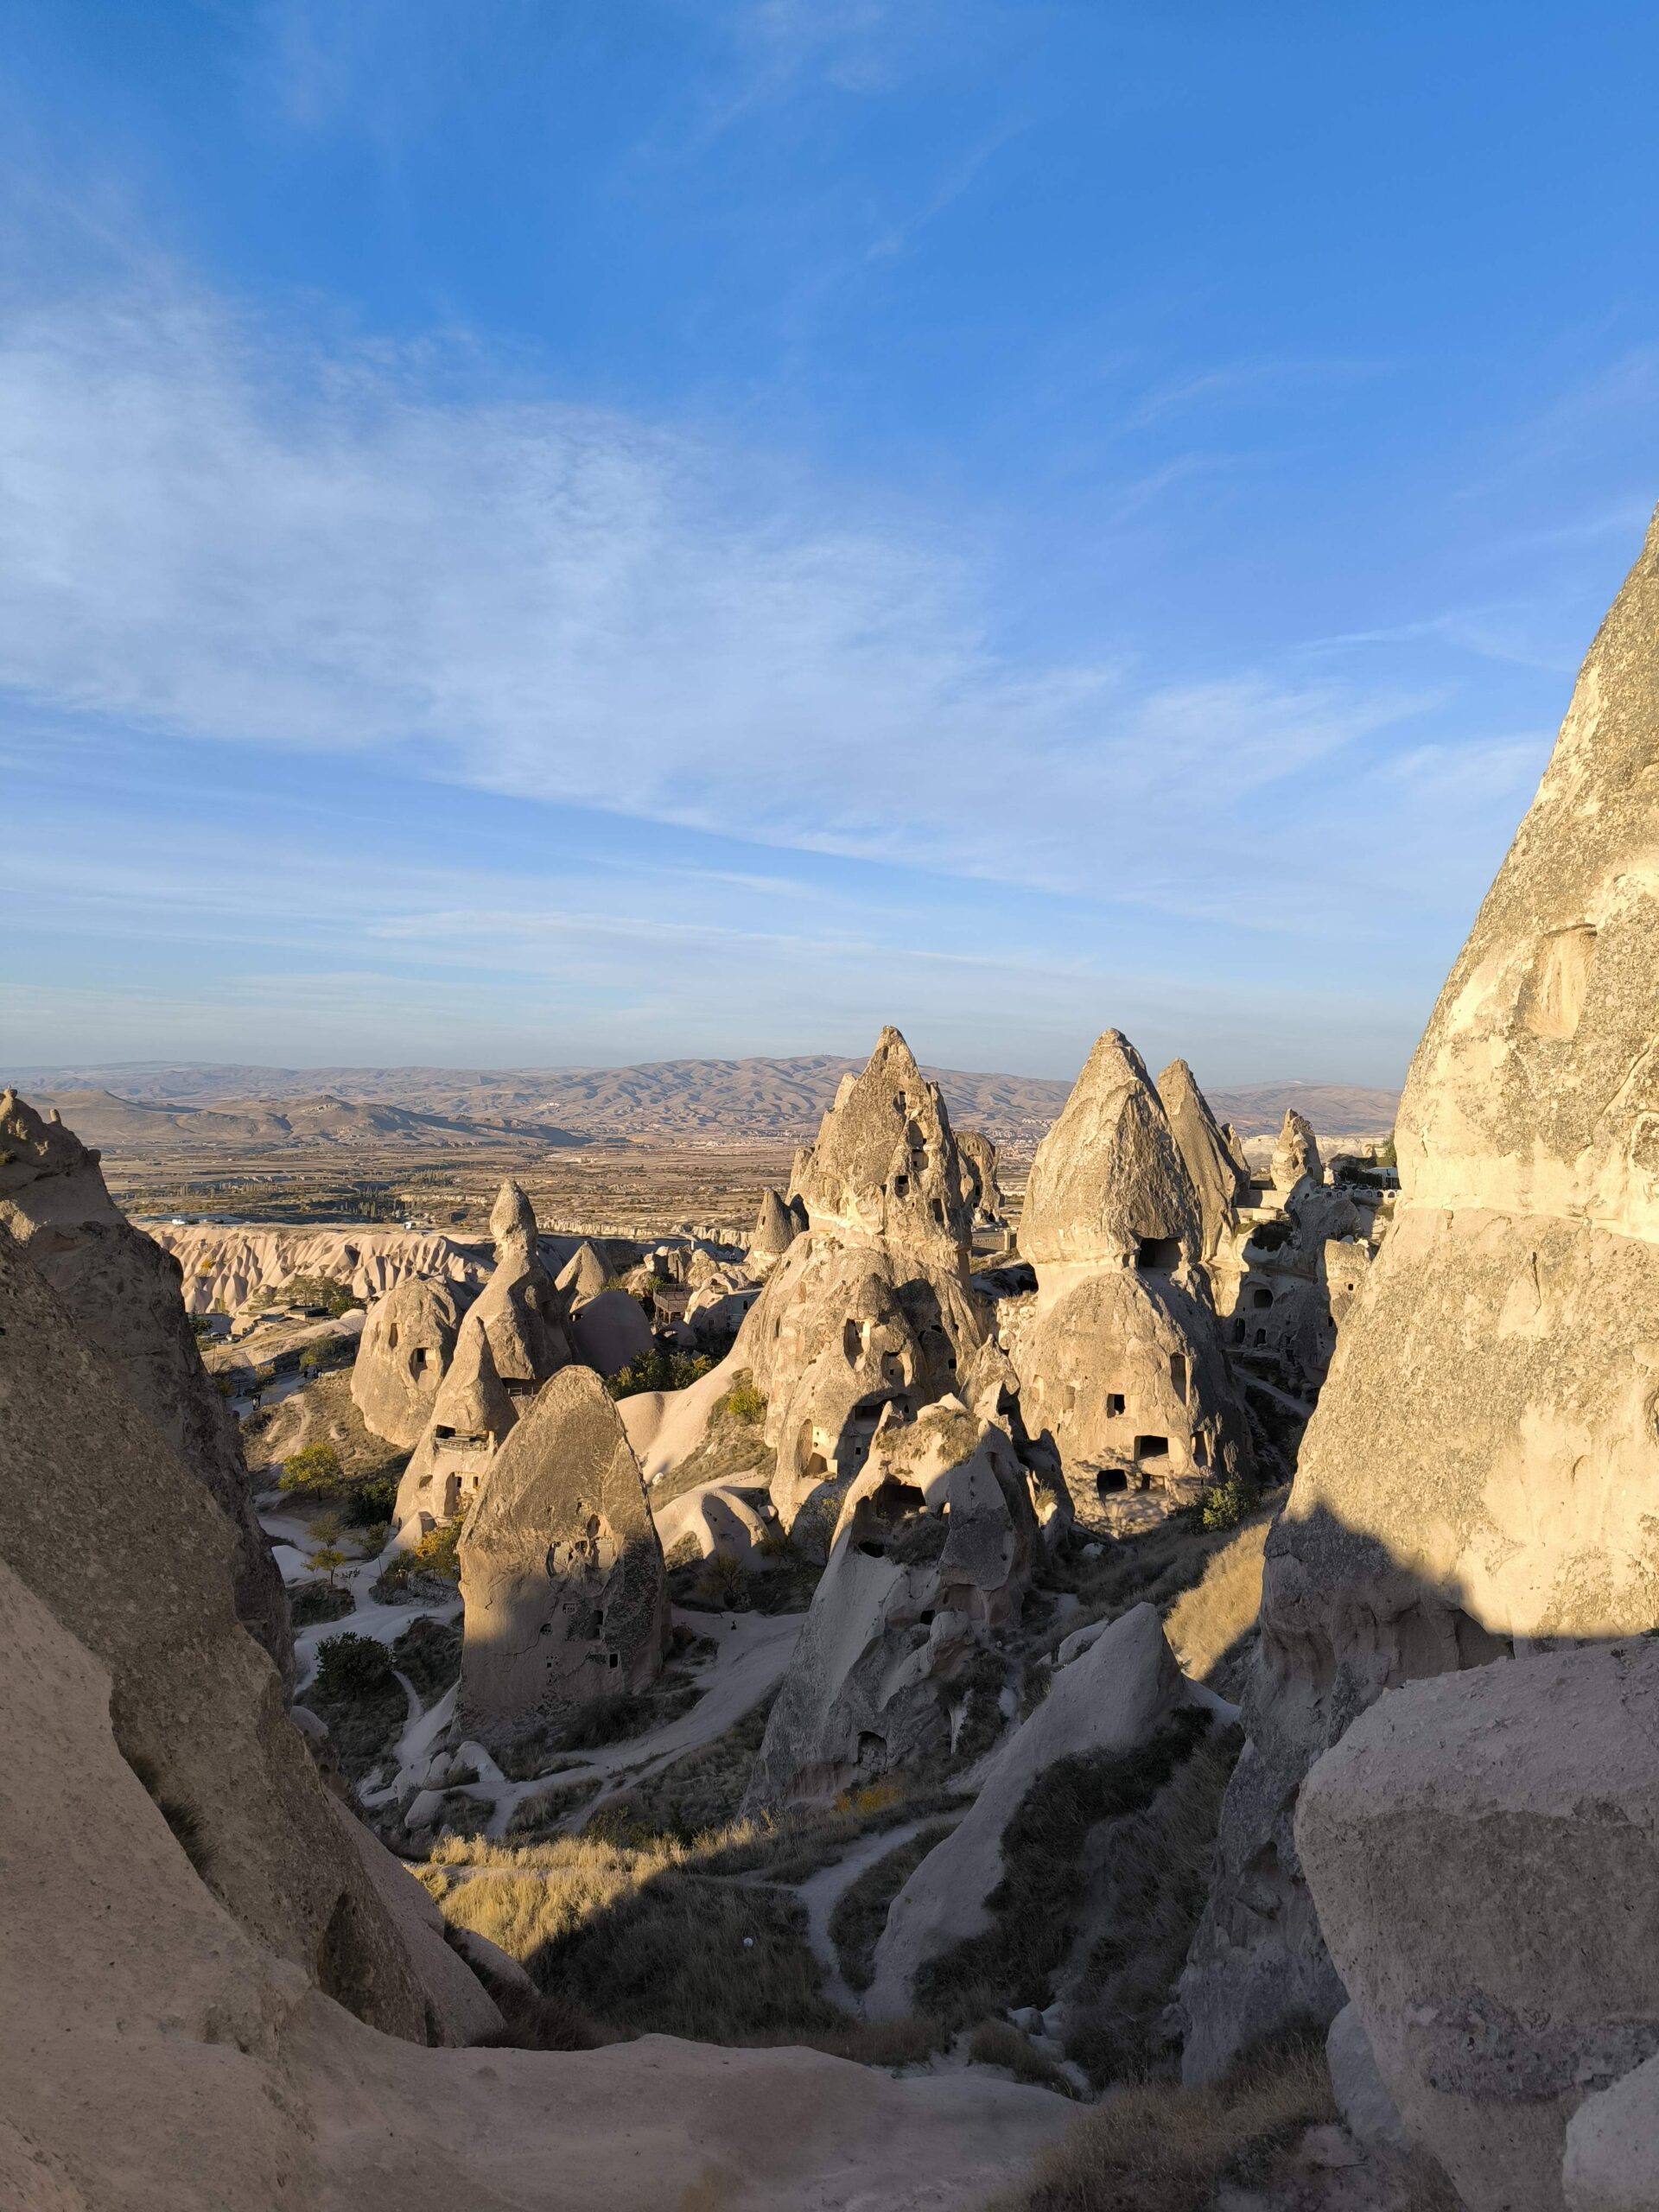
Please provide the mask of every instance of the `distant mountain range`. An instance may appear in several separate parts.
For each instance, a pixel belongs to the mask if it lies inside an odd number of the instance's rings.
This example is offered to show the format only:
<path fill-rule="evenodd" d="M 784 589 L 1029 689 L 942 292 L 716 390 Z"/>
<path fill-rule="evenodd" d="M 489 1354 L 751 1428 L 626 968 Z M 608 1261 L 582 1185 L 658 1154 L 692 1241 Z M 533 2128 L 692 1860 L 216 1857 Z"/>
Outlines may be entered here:
<path fill-rule="evenodd" d="M 533 1141 L 557 1147 L 607 1139 L 729 1137 L 785 1140 L 810 1136 L 855 1059 L 816 1054 L 791 1058 L 684 1059 L 617 1068 L 479 1071 L 429 1067 L 290 1069 L 243 1065 L 134 1064 L 19 1069 L 11 1078 L 37 1106 L 53 1104 L 86 1141 L 111 1149 L 257 1149 L 327 1144 L 346 1147 L 469 1147 Z M 1275 1128 L 1291 1105 L 1331 1137 L 1380 1134 L 1391 1128 L 1399 1094 L 1385 1089 L 1291 1080 L 1210 1090 L 1213 1110 L 1249 1135 Z M 931 1068 L 954 1122 L 1004 1141 L 1033 1142 L 1054 1120 L 1071 1088 L 1065 1081 Z"/>

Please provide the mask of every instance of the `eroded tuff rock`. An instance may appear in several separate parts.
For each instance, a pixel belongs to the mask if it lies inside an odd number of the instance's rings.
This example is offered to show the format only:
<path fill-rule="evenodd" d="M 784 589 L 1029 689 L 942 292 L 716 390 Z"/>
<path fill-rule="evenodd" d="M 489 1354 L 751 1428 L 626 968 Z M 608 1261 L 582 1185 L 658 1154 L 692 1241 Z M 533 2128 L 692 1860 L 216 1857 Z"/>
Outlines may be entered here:
<path fill-rule="evenodd" d="M 663 1555 L 636 1460 L 611 1398 L 593 1370 L 570 1366 L 543 1387 L 496 1455 L 469 1514 L 459 1546 L 465 1625 L 459 1709 L 466 1730 L 487 1745 L 504 1741 L 539 1723 L 558 1725 L 594 1701 L 646 1688 L 662 1669 L 669 1624 Z"/>
<path fill-rule="evenodd" d="M 977 1227 L 996 1228 L 1004 1226 L 1003 1198 L 998 1179 L 998 1151 L 991 1139 L 978 1130 L 964 1129 L 956 1133 L 956 1141 L 974 1224 Z"/>
<path fill-rule="evenodd" d="M 452 2212 L 456 2204 L 525 2212 L 623 2212 L 676 2202 L 712 2172 L 729 2212 L 813 2212 L 829 2162 L 860 2201 L 961 2200 L 1008 2184 L 1066 2122 L 1060 2100 L 982 2075 L 900 2082 L 814 2051 L 714 2050 L 659 2036 L 590 2053 L 429 2049 L 365 2024 L 343 2005 L 396 2023 L 406 1996 L 413 2035 L 443 2032 L 459 1990 L 490 2020 L 489 1999 L 454 1952 L 433 1936 L 414 1987 L 387 1942 L 374 1885 L 350 1874 L 359 1845 L 283 1711 L 274 1670 L 232 1614 L 230 1532 L 217 1508 L 134 1411 L 48 1294 L 0 1236 L 6 1359 L 0 1363 L 0 1547 L 23 1571 L 0 1563 L 0 1754 L 8 1782 L 0 1795 L 0 1973 L 10 2007 L 5 2065 L 0 2067 L 0 2200 L 37 2212 Z M 404 1884 L 420 1928 L 426 1900 L 399 1865 L 364 1837 L 385 1885 Z M 788 2113 L 788 2127 L 757 2128 L 756 2111 Z"/>
<path fill-rule="evenodd" d="M 1186 1062 L 1178 1058 L 1157 1078 L 1157 1090 L 1198 1205 L 1203 1260 L 1211 1262 L 1236 1223 L 1236 1209 L 1249 1185 Z"/>
<path fill-rule="evenodd" d="M 958 1826 L 927 1855 L 895 1898 L 875 1953 L 875 1980 L 866 2001 L 871 2018 L 900 2018 L 912 2009 L 914 1978 L 928 1962 L 991 1927 L 988 1899 L 1004 1875 L 1001 1839 L 1027 1793 L 1056 1760 L 1095 1751 L 1129 1752 L 1146 1742 L 1179 1707 L 1195 1699 L 1213 1702 L 1182 1681 L 1153 1606 L 1142 1604 L 1118 1618 L 1055 1676 L 1048 1695 L 996 1753 L 976 1798 Z"/>
<path fill-rule="evenodd" d="M 1402 1189 L 1393 1229 L 1371 1263 L 1305 1439 L 1291 1499 L 1268 1541 L 1258 1665 L 1246 1707 L 1249 1739 L 1223 1816 L 1215 1891 L 1184 1982 L 1189 2075 L 1207 2079 L 1246 2041 L 1298 2014 L 1331 2015 L 1342 1999 L 1302 1884 L 1290 1816 L 1306 1768 L 1385 1688 L 1503 1655 L 1515 1637 L 1620 1636 L 1659 1624 L 1659 1065 L 1650 982 L 1659 958 L 1659 795 L 1650 767 L 1659 746 L 1659 556 L 1651 535 L 1585 663 L 1551 762 L 1416 1051 L 1395 1128 Z"/>
<path fill-rule="evenodd" d="M 826 1796 L 893 1770 L 909 1772 L 953 1751 L 976 1694 L 995 1722 L 1006 1667 L 990 1645 L 991 1632 L 1017 1618 L 1036 1549 L 1037 1526 L 1027 1475 L 1005 1431 L 948 1397 L 922 1409 L 912 1421 L 885 1416 L 865 1465 L 847 1491 L 827 1565 L 772 1712 L 745 1802 L 749 1812 L 772 1812 L 794 1798 Z"/>
<path fill-rule="evenodd" d="M 378 1843 L 352 1839 L 286 1709 L 277 1670 L 238 1620 L 232 1599 L 235 1541 L 229 1517 L 119 1386 L 114 1370 L 83 1342 L 78 1324 L 9 1236 L 0 1233 L 0 1324 L 8 1353 L 0 1368 L 0 1556 L 107 1675 L 110 1719 L 134 1796 L 139 1782 L 210 1876 L 221 1929 L 234 1926 L 302 1985 L 309 1978 L 377 2026 L 416 2040 L 461 2040 L 488 2031 L 494 2013 L 435 1936 L 418 1957 L 391 1917 L 364 1859 Z M 111 1832 L 108 1816 L 92 1825 L 102 1853 L 119 1859 L 134 1845 L 125 1823 Z M 53 1859 L 68 1840 L 62 1830 L 35 1830 L 30 1845 L 37 1858 Z M 105 1961 L 124 1948 L 92 1910 Z M 207 2004 L 212 1971 L 199 1983 Z"/>
<path fill-rule="evenodd" d="M 439 1389 L 452 1358 L 461 1318 L 461 1304 L 447 1282 L 409 1275 L 370 1308 L 352 1372 L 351 1394 L 368 1428 L 407 1451 L 414 1448 L 431 1420 Z"/>
<path fill-rule="evenodd" d="M 464 1508 L 474 1497 L 496 1451 L 543 1382 L 569 1363 L 574 1355 L 563 1324 L 561 1295 L 539 1256 L 536 1216 L 519 1185 L 505 1181 L 490 1217 L 497 1257 L 494 1270 L 461 1325 L 450 1363 L 434 1400 L 430 1419 L 400 1482 L 395 1510 L 399 1535 L 410 1540 Z"/>
<path fill-rule="evenodd" d="M 833 1234 L 842 1243 L 878 1240 L 897 1247 L 938 1250 L 947 1263 L 964 1258 L 973 1227 L 971 1201 L 944 1104 L 937 1086 L 924 1078 L 902 1035 L 889 1025 L 861 1075 L 845 1077 L 812 1146 L 798 1156 L 792 1191 L 804 1202 L 812 1230 Z"/>
<path fill-rule="evenodd" d="M 577 1357 L 604 1376 L 613 1376 L 654 1349 L 652 1330 L 638 1300 L 624 1290 L 613 1288 L 586 1300 L 575 1309 L 568 1328 Z"/>
<path fill-rule="evenodd" d="M 1384 1694 L 1311 1770 L 1300 1795 L 1295 1834 L 1324 1934 L 1408 2133 L 1438 2158 L 1471 2212 L 1561 2212 L 1563 2138 L 1574 2109 L 1659 2052 L 1659 1645 L 1640 1637 L 1605 1648 L 1557 1652 L 1413 1685 Z"/>
<path fill-rule="evenodd" d="M 1021 1255 L 1036 1265 L 1037 1293 L 1006 1308 L 1002 1338 L 1019 1378 L 1021 1414 L 1030 1434 L 1046 1436 L 1058 1452 L 1078 1518 L 1117 1531 L 1193 1499 L 1208 1484 L 1249 1471 L 1249 1443 L 1202 1266 L 1203 1238 L 1197 1205 L 1161 1102 L 1132 1045 L 1114 1030 L 1099 1039 L 1061 1115 L 1036 1152 L 1019 1234 Z"/>
<path fill-rule="evenodd" d="M 486 1279 L 489 1262 L 475 1245 L 461 1244 L 436 1232 L 376 1228 L 329 1230 L 145 1221 L 144 1231 L 181 1265 L 187 1312 L 199 1316 L 220 1306 L 233 1316 L 267 1294 L 276 1294 L 296 1276 L 324 1276 L 343 1282 L 365 1302 L 383 1297 L 411 1275 L 447 1281 L 464 1300 Z"/>
<path fill-rule="evenodd" d="M 1203 1240 L 1194 1198 L 1161 1101 L 1133 1046 L 1118 1031 L 1108 1030 L 1097 1040 L 1060 1114 L 1038 1147 L 1031 1170 L 1019 1232 L 1019 1251 L 1032 1263 L 1156 1267 L 1162 1273 L 1194 1266 L 1200 1257 Z"/>
<path fill-rule="evenodd" d="M 55 1119 L 47 1122 L 10 1089 L 0 1096 L 0 1233 L 8 1233 L 60 1300 L 86 1343 L 104 1357 L 129 1401 L 155 1427 L 227 1517 L 233 1536 L 236 1611 L 292 1684 L 292 1650 L 287 1605 L 281 1579 L 255 1515 L 238 1425 L 204 1369 L 183 1308 L 178 1262 L 130 1224 L 107 1195 L 97 1154 Z"/>
<path fill-rule="evenodd" d="M 1275 1189 L 1289 1191 L 1306 1177 L 1317 1183 L 1323 1179 L 1323 1169 L 1315 1132 L 1308 1120 L 1293 1109 L 1287 1109 L 1271 1158 L 1271 1179 Z"/>
<path fill-rule="evenodd" d="M 800 1230 L 779 1192 L 769 1186 L 763 1191 L 749 1247 L 749 1260 L 752 1268 L 764 1271 L 786 1251 Z"/>
<path fill-rule="evenodd" d="M 792 1528 L 810 1499 L 833 1496 L 864 1465 L 877 1425 L 890 1405 L 906 1418 L 947 1393 L 974 1401 L 982 1387 L 985 1359 L 998 1360 L 965 1281 L 954 1268 L 929 1266 L 925 1255 L 872 1241 L 847 1245 L 816 1232 L 796 1241 L 778 1263 L 742 1325 L 729 1360 L 734 1370 L 747 1367 L 767 1401 L 764 1434 L 778 1455 L 772 1493 L 781 1517 Z"/>
<path fill-rule="evenodd" d="M 574 1313 L 581 1305 L 603 1294 L 613 1276 L 605 1257 L 590 1241 L 584 1240 L 556 1277 L 556 1287 L 563 1297 L 566 1312 Z"/>

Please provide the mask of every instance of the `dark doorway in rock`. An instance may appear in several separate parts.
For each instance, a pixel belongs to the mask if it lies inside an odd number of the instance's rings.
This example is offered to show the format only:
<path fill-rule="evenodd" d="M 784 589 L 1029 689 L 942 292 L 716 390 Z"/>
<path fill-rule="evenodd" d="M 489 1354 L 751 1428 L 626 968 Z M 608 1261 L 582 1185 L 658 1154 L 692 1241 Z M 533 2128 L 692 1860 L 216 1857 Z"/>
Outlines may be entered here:
<path fill-rule="evenodd" d="M 1179 1264 L 1181 1245 L 1177 1238 L 1143 1237 L 1139 1240 L 1135 1264 L 1140 1272 L 1170 1273 Z"/>

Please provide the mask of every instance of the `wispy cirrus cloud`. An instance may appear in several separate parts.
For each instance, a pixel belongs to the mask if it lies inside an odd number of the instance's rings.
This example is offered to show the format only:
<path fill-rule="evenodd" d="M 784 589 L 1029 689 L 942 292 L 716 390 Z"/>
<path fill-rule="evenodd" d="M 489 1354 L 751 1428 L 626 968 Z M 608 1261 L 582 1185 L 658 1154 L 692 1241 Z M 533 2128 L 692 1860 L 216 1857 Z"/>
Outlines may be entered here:
<path fill-rule="evenodd" d="M 0 342 L 0 684 L 55 709 L 226 744 L 383 755 L 397 773 L 563 801 L 771 844 L 1065 891 L 1097 885 L 1103 842 L 1156 849 L 1179 829 L 1185 861 L 1223 863 L 1230 835 L 1224 810 L 1408 720 L 1421 696 L 1248 671 L 1194 682 L 1152 681 L 1125 652 L 1073 665 L 1014 657 L 999 644 L 984 576 L 944 534 L 715 439 L 590 409 L 445 396 L 431 355 L 289 346 L 190 288 L 154 273 L 91 295 L 18 307 Z"/>

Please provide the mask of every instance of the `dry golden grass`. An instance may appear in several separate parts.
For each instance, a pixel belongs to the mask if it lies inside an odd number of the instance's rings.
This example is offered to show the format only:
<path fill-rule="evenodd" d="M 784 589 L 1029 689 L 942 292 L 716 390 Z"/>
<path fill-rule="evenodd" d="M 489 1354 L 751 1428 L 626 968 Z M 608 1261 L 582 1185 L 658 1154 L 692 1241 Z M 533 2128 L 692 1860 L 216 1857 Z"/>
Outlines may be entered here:
<path fill-rule="evenodd" d="M 1243 1527 L 1210 1558 L 1201 1580 L 1177 1598 L 1165 1615 L 1165 1631 L 1184 1671 L 1196 1680 L 1205 1680 L 1255 1624 L 1260 1610 L 1264 1545 L 1271 1518 L 1265 1516 Z"/>
<path fill-rule="evenodd" d="M 1307 2128 L 1336 2117 L 1321 2047 L 1311 2039 L 1264 2056 L 1230 2083 L 1193 2092 L 1164 2085 L 1128 2086 L 1078 2119 L 1058 2144 L 1040 2157 L 1030 2182 L 1019 2192 L 998 2197 L 987 2212 L 1202 2212 L 1224 2183 L 1248 2188 L 1268 2181 Z"/>

